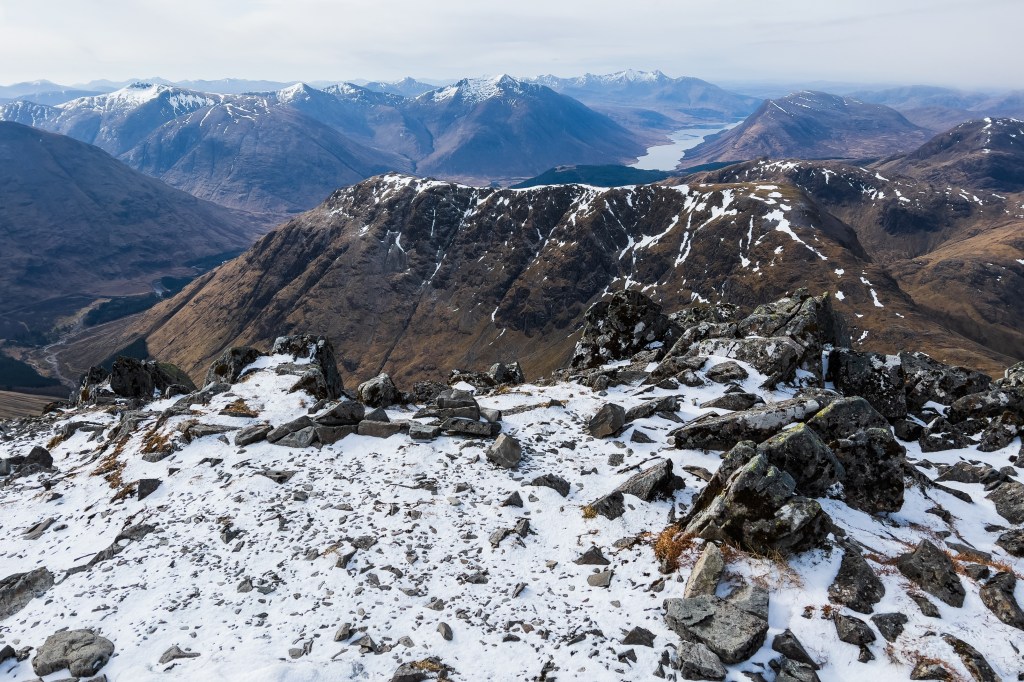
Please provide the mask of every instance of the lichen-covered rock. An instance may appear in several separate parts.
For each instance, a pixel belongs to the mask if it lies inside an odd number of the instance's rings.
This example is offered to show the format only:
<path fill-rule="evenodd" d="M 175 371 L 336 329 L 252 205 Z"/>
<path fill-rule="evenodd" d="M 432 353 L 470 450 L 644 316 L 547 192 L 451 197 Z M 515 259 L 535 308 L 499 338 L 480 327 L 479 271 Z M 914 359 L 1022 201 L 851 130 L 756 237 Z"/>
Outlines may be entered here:
<path fill-rule="evenodd" d="M 1017 363 L 1006 369 L 1002 378 L 999 379 L 994 383 L 1000 388 L 1024 387 L 1024 361 Z"/>
<path fill-rule="evenodd" d="M 789 337 L 750 337 L 734 339 L 707 339 L 696 344 L 689 350 L 690 354 L 704 356 L 721 356 L 747 363 L 769 378 L 764 384 L 769 387 L 781 382 L 794 380 L 805 349 Z M 718 382 L 710 370 L 707 378 Z"/>
<path fill-rule="evenodd" d="M 942 417 L 936 417 L 923 429 L 918 440 L 921 450 L 925 453 L 945 451 L 955 449 L 960 449 L 970 446 L 972 442 L 968 435 L 961 428 Z"/>
<path fill-rule="evenodd" d="M 920 352 L 901 352 L 899 356 L 906 378 L 905 390 L 909 409 L 916 413 L 929 401 L 949 406 L 956 400 L 968 395 L 988 390 L 992 382 L 990 377 L 982 373 L 962 367 L 945 365 Z"/>
<path fill-rule="evenodd" d="M 514 361 L 510 363 L 494 363 L 486 372 L 492 379 L 496 385 L 517 385 L 525 383 L 526 379 L 519 361 Z"/>
<path fill-rule="evenodd" d="M 387 373 L 381 373 L 375 377 L 360 384 L 357 389 L 357 396 L 360 402 L 375 408 L 386 408 L 401 402 L 401 394 L 390 377 Z"/>
<path fill-rule="evenodd" d="M 1011 572 L 1003 571 L 998 573 L 987 581 L 980 589 L 980 596 L 983 603 L 1001 622 L 1024 631 L 1024 613 L 1015 598 L 1014 593 L 1016 582 L 1016 576 Z"/>
<path fill-rule="evenodd" d="M 791 475 L 771 464 L 765 455 L 758 454 L 736 470 L 722 486 L 722 492 L 710 500 L 698 498 L 686 520 L 685 532 L 705 539 L 730 541 L 756 553 L 766 554 L 775 551 L 786 553 L 802 551 L 822 544 L 831 524 L 829 518 L 817 502 L 796 494 L 796 482 Z"/>
<path fill-rule="evenodd" d="M 615 491 L 634 496 L 646 502 L 652 501 L 656 499 L 669 499 L 674 492 L 685 487 L 685 482 L 673 473 L 673 465 L 671 460 L 663 459 L 631 477 L 617 487 Z"/>
<path fill-rule="evenodd" d="M 859 396 L 841 398 L 834 401 L 812 417 L 807 423 L 809 427 L 819 434 L 826 443 L 830 443 L 840 438 L 845 438 L 865 428 L 889 428 L 888 422 L 868 401 Z"/>
<path fill-rule="evenodd" d="M 844 479 L 845 474 L 844 469 L 831 450 L 812 429 L 804 423 L 771 437 L 757 447 L 758 453 L 766 457 L 770 463 L 792 476 L 796 483 L 796 492 L 810 497 L 824 497 L 835 484 Z"/>
<path fill-rule="evenodd" d="M 1020 415 L 1024 415 L 1024 387 L 1002 387 L 985 392 L 968 395 L 955 401 L 949 408 L 947 412 L 947 419 L 954 424 L 959 424 L 969 419 L 995 418 L 1008 411 Z"/>
<path fill-rule="evenodd" d="M 721 660 L 710 648 L 700 641 L 684 641 L 677 646 L 677 659 L 676 666 L 683 680 L 725 680 L 728 671 L 723 665 Z"/>
<path fill-rule="evenodd" d="M 622 406 L 612 403 L 607 403 L 601 407 L 598 411 L 591 419 L 588 425 L 588 430 L 590 434 L 596 438 L 604 438 L 616 434 L 624 425 L 626 420 L 625 415 L 625 410 Z"/>
<path fill-rule="evenodd" d="M 1016 481 L 1008 481 L 998 485 L 987 497 L 995 504 L 996 512 L 1008 521 L 1014 524 L 1024 524 L 1024 485 Z"/>
<path fill-rule="evenodd" d="M 36 675 L 45 676 L 67 668 L 73 676 L 80 677 L 92 676 L 106 664 L 114 651 L 114 644 L 109 640 L 85 629 L 61 631 L 50 636 L 38 650 L 32 661 L 32 668 Z"/>
<path fill-rule="evenodd" d="M 195 391 L 196 387 L 186 373 L 171 364 L 140 360 L 119 355 L 114 361 L 109 378 L 111 390 L 119 397 L 151 400 L 158 391 L 161 395 L 174 386 L 180 387 L 179 394 Z"/>
<path fill-rule="evenodd" d="M 713 542 L 706 542 L 703 549 L 686 582 L 684 589 L 684 597 L 688 598 L 701 595 L 714 595 L 725 567 L 725 562 L 721 551 Z"/>
<path fill-rule="evenodd" d="M 976 682 L 1001 682 L 1001 678 L 995 672 L 982 654 L 968 643 L 948 633 L 944 633 L 940 636 L 954 651 L 960 658 L 965 667 Z"/>
<path fill-rule="evenodd" d="M 983 432 L 977 449 L 982 452 L 993 452 L 1009 446 L 1024 430 L 1024 416 L 1010 411 L 1005 411 L 993 419 Z"/>
<path fill-rule="evenodd" d="M 506 434 L 500 434 L 487 450 L 486 454 L 487 460 L 499 467 L 507 469 L 513 469 L 517 468 L 522 456 L 522 447 L 518 440 L 513 437 Z"/>
<path fill-rule="evenodd" d="M 574 351 L 570 364 L 573 369 L 593 368 L 613 361 L 627 359 L 656 343 L 668 348 L 674 344 L 680 330 L 662 311 L 662 307 L 635 289 L 615 293 L 609 300 L 596 303 L 586 312 L 584 331 Z"/>
<path fill-rule="evenodd" d="M 867 428 L 832 443 L 832 450 L 843 468 L 843 498 L 850 506 L 872 514 L 899 511 L 904 503 L 904 472 L 906 465 L 906 449 L 894 438 L 889 428 Z"/>
<path fill-rule="evenodd" d="M 995 544 L 1000 547 L 1013 556 L 1020 557 L 1024 557 L 1024 528 L 1010 530 L 1003 533 L 997 539 Z"/>
<path fill-rule="evenodd" d="M 875 353 L 863 353 L 844 348 L 832 350 L 829 356 L 828 378 L 833 381 L 837 390 L 846 396 L 862 396 L 886 419 L 891 421 L 904 418 L 907 413 L 907 404 L 905 391 L 905 375 L 898 356 L 888 356 Z"/>

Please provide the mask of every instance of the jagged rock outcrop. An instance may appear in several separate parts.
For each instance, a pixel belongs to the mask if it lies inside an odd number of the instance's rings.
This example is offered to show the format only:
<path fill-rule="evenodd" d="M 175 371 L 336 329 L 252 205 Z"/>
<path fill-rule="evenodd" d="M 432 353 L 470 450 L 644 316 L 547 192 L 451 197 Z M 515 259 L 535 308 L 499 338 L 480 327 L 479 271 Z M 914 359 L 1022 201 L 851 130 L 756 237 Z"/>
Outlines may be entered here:
<path fill-rule="evenodd" d="M 588 369 L 613 361 L 629 358 L 641 351 L 653 346 L 669 346 L 674 343 L 680 331 L 662 311 L 662 307 L 637 291 L 629 290 L 614 294 L 609 300 L 596 303 L 586 312 L 584 330 L 571 359 L 570 366 L 575 369 Z"/>
<path fill-rule="evenodd" d="M 257 349 L 249 346 L 240 346 L 226 349 L 211 365 L 206 375 L 204 385 L 219 383 L 233 384 L 239 379 L 243 370 L 264 354 Z"/>
<path fill-rule="evenodd" d="M 338 369 L 333 345 L 328 337 L 308 335 L 281 336 L 275 340 L 270 354 L 287 354 L 300 361 L 308 362 L 308 367 L 296 372 L 301 377 L 292 390 L 306 390 L 318 398 L 337 399 L 343 394 L 344 384 Z M 304 365 L 298 364 L 297 369 Z"/>
<path fill-rule="evenodd" d="M 770 463 L 768 456 L 755 452 L 754 456 L 740 466 L 726 479 L 717 474 L 705 490 L 722 490 L 710 500 L 707 495 L 699 496 L 681 528 L 682 532 L 710 540 L 734 542 L 748 550 L 759 554 L 798 552 L 821 544 L 829 530 L 830 521 L 818 502 L 797 494 L 797 483 L 791 475 Z M 751 448 L 740 445 L 745 454 L 730 453 L 730 457 L 738 459 L 749 453 Z"/>

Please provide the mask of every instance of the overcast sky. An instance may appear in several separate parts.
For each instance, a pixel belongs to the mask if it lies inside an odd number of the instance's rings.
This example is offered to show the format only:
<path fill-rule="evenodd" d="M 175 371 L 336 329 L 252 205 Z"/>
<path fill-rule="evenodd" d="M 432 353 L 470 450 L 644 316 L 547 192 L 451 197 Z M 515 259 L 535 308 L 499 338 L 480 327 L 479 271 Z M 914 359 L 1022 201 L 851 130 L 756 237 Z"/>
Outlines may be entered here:
<path fill-rule="evenodd" d="M 1024 0 L 518 0 L 510 3 L 484 0 L 395 0 L 354 2 L 350 0 L 0 0 L 0 85 L 43 78 L 66 84 L 105 78 L 114 80 L 159 76 L 174 80 L 234 77 L 288 81 L 304 80 L 395 79 L 407 75 L 436 80 L 507 72 L 516 75 L 602 73 L 626 69 L 660 69 L 673 76 L 690 75 L 710 80 L 788 82 L 821 80 L 875 83 L 921 83 L 971 87 L 1024 87 L 1024 56 L 1020 34 L 1024 21 Z"/>

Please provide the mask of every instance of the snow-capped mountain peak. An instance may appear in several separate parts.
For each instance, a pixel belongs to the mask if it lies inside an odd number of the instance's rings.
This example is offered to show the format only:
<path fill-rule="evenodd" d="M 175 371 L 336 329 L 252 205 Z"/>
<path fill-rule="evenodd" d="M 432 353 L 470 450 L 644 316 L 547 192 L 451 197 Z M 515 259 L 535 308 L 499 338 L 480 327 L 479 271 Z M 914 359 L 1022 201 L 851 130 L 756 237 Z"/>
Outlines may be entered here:
<path fill-rule="evenodd" d="M 507 74 L 502 74 L 488 78 L 467 78 L 450 85 L 423 95 L 435 102 L 458 98 L 465 102 L 476 103 L 497 97 L 522 95 L 532 86 Z"/>

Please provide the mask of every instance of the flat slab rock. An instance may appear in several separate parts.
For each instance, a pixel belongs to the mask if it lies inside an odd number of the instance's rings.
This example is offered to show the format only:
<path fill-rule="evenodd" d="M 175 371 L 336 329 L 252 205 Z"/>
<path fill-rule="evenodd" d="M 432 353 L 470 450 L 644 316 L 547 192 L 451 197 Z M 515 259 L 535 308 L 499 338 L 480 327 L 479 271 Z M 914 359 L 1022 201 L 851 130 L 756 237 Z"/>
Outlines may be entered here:
<path fill-rule="evenodd" d="M 712 595 L 702 595 L 697 597 L 667 599 L 664 604 L 666 623 L 686 641 L 696 640 L 704 644 L 726 664 L 736 664 L 752 656 L 764 643 L 768 629 L 768 622 L 723 599 Z"/>
<path fill-rule="evenodd" d="M 745 440 L 761 442 L 780 432 L 784 427 L 794 422 L 805 421 L 832 402 L 833 397 L 824 394 L 810 398 L 796 398 L 725 415 L 717 415 L 698 418 L 684 425 L 671 434 L 676 448 L 687 448 L 713 450 L 726 450 Z"/>

